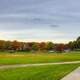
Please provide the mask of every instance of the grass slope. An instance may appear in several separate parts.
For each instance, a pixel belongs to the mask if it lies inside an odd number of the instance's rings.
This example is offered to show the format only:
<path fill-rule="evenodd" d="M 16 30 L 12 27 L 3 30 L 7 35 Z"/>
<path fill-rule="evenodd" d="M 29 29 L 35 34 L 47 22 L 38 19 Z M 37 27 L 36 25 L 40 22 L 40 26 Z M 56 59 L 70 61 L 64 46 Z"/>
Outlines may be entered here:
<path fill-rule="evenodd" d="M 17 68 L 4 69 L 0 69 L 0 80 L 59 80 L 64 76 L 69 73 L 73 70 L 79 66 L 80 66 L 80 64 L 67 64 L 69 65 L 65 64 L 61 64 L 63 65 L 56 65 L 42 66 L 31 67 Z"/>

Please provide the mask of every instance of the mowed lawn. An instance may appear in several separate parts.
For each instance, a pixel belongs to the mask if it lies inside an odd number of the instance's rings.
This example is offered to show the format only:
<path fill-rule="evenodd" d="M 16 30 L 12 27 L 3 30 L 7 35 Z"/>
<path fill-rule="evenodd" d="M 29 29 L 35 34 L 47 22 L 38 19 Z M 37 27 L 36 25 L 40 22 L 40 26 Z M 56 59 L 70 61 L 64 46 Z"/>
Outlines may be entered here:
<path fill-rule="evenodd" d="M 4 69 L 0 69 L 0 80 L 59 80 L 69 73 L 75 69 L 79 66 L 80 66 L 80 64 L 64 64 L 60 65 L 51 65 L 41 66 L 27 67 L 14 68 Z"/>
<path fill-rule="evenodd" d="M 24 64 L 37 63 L 47 63 L 58 62 L 62 62 L 66 61 L 64 62 L 69 61 L 79 61 L 80 59 L 80 52 L 76 52 L 62 53 L 42 53 L 38 52 L 36 53 L 32 53 L 20 52 L 12 53 L 4 52 L 6 53 L 0 52 L 0 65 L 7 64 Z"/>

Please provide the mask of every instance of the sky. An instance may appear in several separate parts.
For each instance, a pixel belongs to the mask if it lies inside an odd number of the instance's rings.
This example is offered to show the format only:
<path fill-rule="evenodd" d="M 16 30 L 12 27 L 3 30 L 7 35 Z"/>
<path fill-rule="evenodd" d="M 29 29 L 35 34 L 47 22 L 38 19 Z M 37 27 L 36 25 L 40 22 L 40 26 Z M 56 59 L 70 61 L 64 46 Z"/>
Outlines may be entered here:
<path fill-rule="evenodd" d="M 59 43 L 61 42 L 65 43 L 71 41 L 71 40 L 75 40 L 79 35 L 80 37 L 80 0 L 0 0 L 0 39 L 3 40 L 10 40 L 27 41 L 40 41 L 38 42 L 45 41 L 51 41 Z"/>

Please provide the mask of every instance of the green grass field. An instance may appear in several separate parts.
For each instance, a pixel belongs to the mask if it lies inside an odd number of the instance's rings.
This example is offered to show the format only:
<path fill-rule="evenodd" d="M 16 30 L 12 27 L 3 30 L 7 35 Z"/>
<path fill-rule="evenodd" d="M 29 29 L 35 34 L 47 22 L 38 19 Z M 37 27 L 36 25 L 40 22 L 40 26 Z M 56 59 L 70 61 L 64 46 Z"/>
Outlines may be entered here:
<path fill-rule="evenodd" d="M 15 68 L 1 69 L 0 70 L 0 80 L 59 80 L 66 75 L 75 69 L 79 66 L 80 66 L 80 64 L 60 64 L 62 65 L 58 64 L 60 65 L 50 65 L 40 66 L 24 67 L 20 68 L 22 67 Z M 12 53 L 4 52 L 0 52 L 0 65 L 20 64 L 25 64 L 40 63 L 44 63 L 59 62 L 74 61 L 80 61 L 80 52 L 76 52 L 62 53 L 48 53 L 38 52 L 34 53 L 20 52 Z"/>
<path fill-rule="evenodd" d="M 80 64 L 69 64 L 65 65 L 67 64 L 63 64 L 61 65 L 54 65 L 40 66 L 30 67 L 16 68 L 2 69 L 0 69 L 0 80 L 59 80 L 66 75 L 72 71 L 79 66 L 80 66 Z"/>
<path fill-rule="evenodd" d="M 35 53 L 31 54 L 33 53 L 29 53 L 23 52 L 25 53 L 21 52 L 22 53 L 18 52 L 14 54 L 14 53 L 9 54 L 11 53 L 0 53 L 0 65 L 7 64 L 23 64 L 36 63 L 45 63 L 58 62 L 71 61 L 79 61 L 80 59 L 80 52 L 76 52 L 64 53 Z"/>

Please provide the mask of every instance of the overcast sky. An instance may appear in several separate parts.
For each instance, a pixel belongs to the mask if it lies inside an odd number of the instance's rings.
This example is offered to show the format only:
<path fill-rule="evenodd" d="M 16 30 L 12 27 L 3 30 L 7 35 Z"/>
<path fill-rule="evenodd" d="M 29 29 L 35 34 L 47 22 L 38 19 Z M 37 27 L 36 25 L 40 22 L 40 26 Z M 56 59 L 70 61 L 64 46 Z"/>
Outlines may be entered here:
<path fill-rule="evenodd" d="M 12 40 L 29 41 L 45 41 L 62 42 L 67 42 L 71 40 L 73 40 L 79 36 L 80 36 L 80 0 L 0 0 L 0 39 L 8 40 Z"/>

